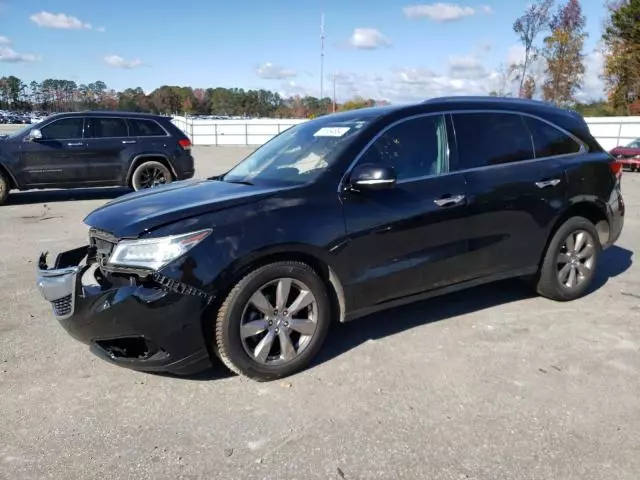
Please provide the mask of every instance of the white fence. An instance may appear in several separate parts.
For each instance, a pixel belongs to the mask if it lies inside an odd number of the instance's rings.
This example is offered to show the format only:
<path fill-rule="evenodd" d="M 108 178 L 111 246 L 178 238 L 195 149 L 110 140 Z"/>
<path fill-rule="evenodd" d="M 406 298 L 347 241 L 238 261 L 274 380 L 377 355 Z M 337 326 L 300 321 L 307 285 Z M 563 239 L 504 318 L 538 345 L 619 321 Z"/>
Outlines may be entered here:
<path fill-rule="evenodd" d="M 174 118 L 173 122 L 188 135 L 194 145 L 218 145 L 257 146 L 267 142 L 274 136 L 292 126 L 307 121 L 303 119 L 272 119 L 228 120 L 213 120 L 185 118 L 179 116 Z M 626 144 L 635 139 L 640 137 L 640 117 L 591 117 L 586 119 L 592 134 L 605 149 L 609 150 L 619 145 Z"/>
<path fill-rule="evenodd" d="M 264 144 L 274 136 L 292 126 L 307 121 L 303 119 L 260 119 L 238 120 L 211 120 L 186 118 L 179 116 L 174 118 L 173 122 L 189 136 L 193 145 L 216 145 L 255 146 Z"/>
<path fill-rule="evenodd" d="M 640 138 L 640 117 L 636 116 L 634 117 L 590 117 L 585 119 L 587 122 L 592 135 L 597 139 L 604 149 L 609 150 L 621 145 L 626 145 L 635 139 Z"/>

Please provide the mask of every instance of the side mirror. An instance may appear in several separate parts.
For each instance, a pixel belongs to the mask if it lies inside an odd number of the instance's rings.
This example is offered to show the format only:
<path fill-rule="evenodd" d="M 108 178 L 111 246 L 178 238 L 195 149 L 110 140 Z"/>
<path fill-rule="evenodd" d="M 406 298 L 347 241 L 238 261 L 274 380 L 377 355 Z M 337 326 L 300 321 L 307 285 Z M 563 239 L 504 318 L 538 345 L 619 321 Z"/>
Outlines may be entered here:
<path fill-rule="evenodd" d="M 387 167 L 374 164 L 362 164 L 355 167 L 350 176 L 350 186 L 357 190 L 379 190 L 391 188 L 395 186 L 397 179 L 395 171 L 392 167 Z"/>
<path fill-rule="evenodd" d="M 38 129 L 33 129 L 31 130 L 30 130 L 27 137 L 29 141 L 36 141 L 42 139 L 42 134 L 40 130 Z"/>

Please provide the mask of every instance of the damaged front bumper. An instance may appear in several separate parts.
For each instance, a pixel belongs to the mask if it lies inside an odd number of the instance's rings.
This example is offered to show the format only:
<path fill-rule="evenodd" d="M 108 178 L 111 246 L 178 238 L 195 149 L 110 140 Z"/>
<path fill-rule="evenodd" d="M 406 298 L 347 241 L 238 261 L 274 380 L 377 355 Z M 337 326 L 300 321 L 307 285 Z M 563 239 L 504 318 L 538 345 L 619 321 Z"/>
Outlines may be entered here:
<path fill-rule="evenodd" d="M 135 275 L 121 276 L 115 281 L 106 278 L 96 264 L 89 245 L 59 254 L 51 268 L 47 265 L 47 253 L 42 254 L 38 262 L 37 285 L 43 297 L 50 302 L 55 317 L 66 331 L 75 339 L 88 345 L 93 353 L 114 364 L 142 371 L 163 371 L 184 375 L 196 373 L 212 365 L 202 329 L 201 316 L 211 299 L 205 292 L 183 284 L 178 280 L 165 277 L 156 272 L 141 278 Z"/>

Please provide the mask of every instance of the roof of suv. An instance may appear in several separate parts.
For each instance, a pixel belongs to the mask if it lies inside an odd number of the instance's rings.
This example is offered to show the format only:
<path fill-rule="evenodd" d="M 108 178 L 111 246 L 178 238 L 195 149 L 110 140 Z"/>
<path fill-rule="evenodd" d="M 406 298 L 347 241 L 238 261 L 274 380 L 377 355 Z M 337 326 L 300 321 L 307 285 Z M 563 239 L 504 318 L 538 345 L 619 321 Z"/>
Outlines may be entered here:
<path fill-rule="evenodd" d="M 510 110 L 539 115 L 545 115 L 564 116 L 578 121 L 582 118 L 577 112 L 560 108 L 551 103 L 541 101 L 518 98 L 483 96 L 451 96 L 447 97 L 437 97 L 416 103 L 371 107 L 332 114 L 333 117 L 347 120 L 360 117 L 374 118 L 402 112 L 409 114 L 442 110 L 459 110 L 476 109 L 489 110 L 493 109 Z"/>
<path fill-rule="evenodd" d="M 146 113 L 138 112 L 116 111 L 100 110 L 95 110 L 91 111 L 64 112 L 51 115 L 51 118 L 59 116 L 86 116 L 88 115 L 96 117 L 102 117 L 100 116 L 108 117 L 119 116 L 131 118 L 154 119 L 169 118 L 163 115 Z"/>

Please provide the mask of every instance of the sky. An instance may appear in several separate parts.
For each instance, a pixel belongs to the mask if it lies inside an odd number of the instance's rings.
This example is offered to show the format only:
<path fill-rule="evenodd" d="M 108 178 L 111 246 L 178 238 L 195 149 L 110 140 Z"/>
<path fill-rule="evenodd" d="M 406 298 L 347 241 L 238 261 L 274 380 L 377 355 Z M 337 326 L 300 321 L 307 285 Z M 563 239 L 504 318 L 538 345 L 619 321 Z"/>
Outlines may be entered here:
<path fill-rule="evenodd" d="M 175 0 L 0 0 L 0 76 L 16 75 L 25 81 L 62 78 L 86 84 L 100 79 L 116 90 L 139 86 L 148 92 L 164 84 L 206 88 L 211 87 L 265 88 L 286 95 L 319 95 L 322 76 L 324 96 L 332 96 L 334 79 L 339 102 L 356 95 L 398 102 L 413 101 L 440 95 L 485 94 L 501 85 L 500 67 L 521 59 L 523 49 L 512 29 L 513 21 L 524 12 L 530 0 L 461 0 L 419 3 L 408 0 Z M 580 96 L 583 101 L 603 97 L 603 86 L 599 76 L 603 60 L 597 49 L 605 13 L 604 0 L 582 0 L 589 36 L 585 45 L 587 71 Z M 320 75 L 320 30 L 322 11 L 325 19 L 324 75 Z"/>

